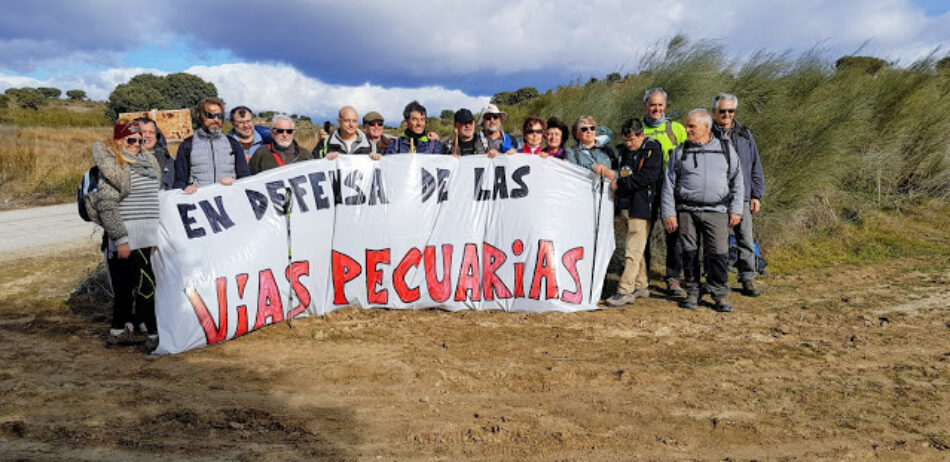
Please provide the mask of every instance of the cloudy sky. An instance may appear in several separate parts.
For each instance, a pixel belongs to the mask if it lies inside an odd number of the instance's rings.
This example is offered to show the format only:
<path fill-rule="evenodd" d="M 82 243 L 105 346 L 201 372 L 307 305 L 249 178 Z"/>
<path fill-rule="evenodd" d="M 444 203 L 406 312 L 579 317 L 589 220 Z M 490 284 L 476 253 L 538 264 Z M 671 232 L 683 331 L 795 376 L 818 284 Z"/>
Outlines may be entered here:
<path fill-rule="evenodd" d="M 790 51 L 793 55 L 817 46 L 830 60 L 857 51 L 906 65 L 936 50 L 940 58 L 950 51 L 950 0 L 730 0 L 607 0 L 575 1 L 545 0 L 413 1 L 233 0 L 121 2 L 97 0 L 2 0 L 4 13 L 0 18 L 0 87 L 43 86 L 85 90 L 94 99 L 104 100 L 115 86 L 140 73 L 190 72 L 214 83 L 229 105 L 244 104 L 256 110 L 275 110 L 328 118 L 342 105 L 353 104 L 361 113 L 375 109 L 394 122 L 406 102 L 418 98 L 433 115 L 446 108 L 469 107 L 477 111 L 494 93 L 530 85 L 542 90 L 615 72 L 636 72 L 639 55 L 681 32 L 691 39 L 719 40 L 730 54 L 739 59 L 757 50 Z"/>

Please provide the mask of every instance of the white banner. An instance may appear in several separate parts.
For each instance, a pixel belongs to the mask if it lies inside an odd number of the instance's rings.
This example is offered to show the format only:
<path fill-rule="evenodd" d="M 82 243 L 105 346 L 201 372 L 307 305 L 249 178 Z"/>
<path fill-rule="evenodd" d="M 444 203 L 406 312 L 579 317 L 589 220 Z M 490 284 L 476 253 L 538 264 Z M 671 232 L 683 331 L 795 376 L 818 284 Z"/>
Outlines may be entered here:
<path fill-rule="evenodd" d="M 559 160 L 528 155 L 499 156 L 492 160 L 484 156 L 390 155 L 376 162 L 365 156 L 343 156 L 334 161 L 318 160 L 293 164 L 237 181 L 233 186 L 207 186 L 188 196 L 180 191 L 162 192 L 158 251 L 152 260 L 157 282 L 156 309 L 160 341 L 157 354 L 175 353 L 224 341 L 279 321 L 312 314 L 320 315 L 347 306 L 401 309 L 440 308 L 449 310 L 482 309 L 529 312 L 594 310 L 614 247 L 613 206 L 608 184 L 586 170 Z"/>

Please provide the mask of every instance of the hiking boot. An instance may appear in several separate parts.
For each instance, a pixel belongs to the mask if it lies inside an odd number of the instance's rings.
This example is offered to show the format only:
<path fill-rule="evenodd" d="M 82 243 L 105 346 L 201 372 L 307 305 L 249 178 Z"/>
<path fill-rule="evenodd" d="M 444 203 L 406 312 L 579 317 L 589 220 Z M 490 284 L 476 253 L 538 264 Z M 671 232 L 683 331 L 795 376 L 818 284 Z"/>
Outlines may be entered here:
<path fill-rule="evenodd" d="M 140 322 L 138 326 L 138 333 L 142 334 L 146 334 L 147 332 L 147 327 L 145 323 L 144 322 Z"/>
<path fill-rule="evenodd" d="M 637 297 L 635 293 L 625 294 L 617 293 L 612 296 L 606 300 L 606 304 L 610 306 L 616 307 L 624 305 L 632 304 Z"/>
<path fill-rule="evenodd" d="M 650 293 L 649 288 L 643 288 L 635 291 L 633 295 L 635 295 L 637 299 L 644 298 L 650 298 Z"/>
<path fill-rule="evenodd" d="M 728 313 L 732 311 L 732 305 L 728 301 L 728 296 L 723 296 L 725 297 L 718 298 L 714 300 L 715 302 L 713 308 L 716 312 L 724 313 Z"/>
<path fill-rule="evenodd" d="M 752 297 L 757 297 L 761 295 L 761 291 L 755 287 L 754 281 L 743 281 L 742 284 L 741 294 L 745 296 Z"/>
<path fill-rule="evenodd" d="M 154 351 L 157 347 L 159 343 L 159 339 L 158 334 L 148 334 L 145 344 L 146 349 L 150 352 Z"/>
<path fill-rule="evenodd" d="M 667 291 L 670 296 L 675 297 L 681 297 L 685 295 L 685 291 L 681 287 L 679 279 L 675 278 L 669 278 L 667 281 Z"/>
<path fill-rule="evenodd" d="M 693 310 L 698 306 L 699 296 L 698 294 L 690 294 L 684 299 L 679 302 L 679 306 L 682 308 Z"/>

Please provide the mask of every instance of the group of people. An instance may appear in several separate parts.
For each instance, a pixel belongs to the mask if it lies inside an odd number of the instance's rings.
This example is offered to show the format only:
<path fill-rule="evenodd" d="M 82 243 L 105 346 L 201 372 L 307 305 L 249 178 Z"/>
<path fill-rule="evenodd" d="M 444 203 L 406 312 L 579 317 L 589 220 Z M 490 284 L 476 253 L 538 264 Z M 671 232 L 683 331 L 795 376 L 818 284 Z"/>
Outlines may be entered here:
<path fill-rule="evenodd" d="M 397 137 L 383 134 L 384 116 L 373 110 L 360 118 L 353 106 L 339 109 L 336 130 L 322 131 L 315 148 L 310 151 L 296 143 L 294 119 L 280 113 L 272 117 L 270 127 L 254 124 L 254 113 L 246 106 L 237 106 L 228 113 L 233 129 L 224 134 L 225 103 L 217 98 L 206 98 L 196 106 L 197 130 L 180 144 L 173 158 L 155 121 L 147 117 L 117 122 L 112 137 L 93 146 L 93 157 L 100 170 L 100 192 L 90 204 L 105 232 L 103 246 L 115 295 L 110 336 L 116 339 L 144 333 L 148 342 L 157 343 L 150 250 L 156 246 L 159 189 L 181 189 L 189 194 L 214 183 L 230 185 L 237 179 L 296 162 L 314 159 L 334 159 L 341 155 L 366 155 L 375 160 L 394 154 L 484 155 L 488 156 L 529 154 L 573 163 L 609 180 L 625 229 L 625 267 L 616 293 L 605 301 L 610 306 L 622 306 L 648 296 L 649 237 L 659 217 L 666 233 L 666 289 L 684 308 L 695 309 L 704 291 L 712 295 L 715 311 L 731 312 L 727 271 L 729 229 L 733 227 L 738 249 L 738 276 L 744 295 L 759 296 L 754 281 L 756 276 L 752 216 L 760 211 L 765 181 L 753 134 L 734 119 L 739 99 L 725 92 L 714 97 L 712 112 L 701 108 L 690 111 L 682 124 L 666 118 L 667 93 L 658 87 L 644 93 L 644 117 L 627 119 L 621 128 L 622 141 L 614 148 L 609 145 L 612 133 L 589 115 L 579 117 L 571 127 L 557 118 L 528 117 L 523 122 L 520 141 L 502 129 L 508 115 L 492 103 L 483 108 L 478 118 L 467 108 L 458 109 L 453 116 L 454 135 L 443 142 L 437 133 L 426 130 L 427 111 L 417 100 L 407 104 L 402 115 L 406 127 Z M 569 134 L 575 143 L 566 147 Z M 701 269 L 699 249 L 704 249 Z"/>

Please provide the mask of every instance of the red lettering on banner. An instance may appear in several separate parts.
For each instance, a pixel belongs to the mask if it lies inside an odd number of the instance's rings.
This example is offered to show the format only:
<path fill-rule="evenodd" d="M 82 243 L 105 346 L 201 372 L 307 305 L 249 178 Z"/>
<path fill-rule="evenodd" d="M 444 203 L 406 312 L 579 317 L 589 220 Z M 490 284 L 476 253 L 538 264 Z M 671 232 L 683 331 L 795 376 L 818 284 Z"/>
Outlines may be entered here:
<path fill-rule="evenodd" d="M 382 270 L 376 268 L 380 263 L 385 264 L 389 264 L 390 260 L 390 249 L 374 250 L 366 249 L 366 273 L 367 295 L 367 302 L 371 304 L 379 304 L 384 305 L 388 303 L 388 289 L 383 289 L 377 292 L 376 287 L 382 284 Z"/>
<path fill-rule="evenodd" d="M 436 272 L 436 259 L 435 246 L 427 246 L 424 251 L 424 265 L 428 290 L 430 297 L 436 302 L 441 303 L 446 301 L 451 295 L 451 266 L 453 247 L 450 243 L 442 245 L 443 263 L 443 279 L 439 282 Z"/>
<path fill-rule="evenodd" d="M 546 284 L 545 299 L 552 299 L 557 297 L 557 284 L 554 269 L 551 262 L 554 260 L 553 249 L 553 242 L 548 240 L 539 240 L 538 254 L 534 272 L 532 284 L 529 297 L 536 300 L 540 300 L 540 290 L 541 280 L 544 279 Z"/>
<path fill-rule="evenodd" d="M 241 305 L 237 306 L 237 320 L 235 337 L 246 334 L 248 326 L 247 319 L 247 307 L 245 303 Z M 236 279 L 239 299 L 243 299 L 246 286 L 249 276 L 247 273 L 237 274 Z"/>
<path fill-rule="evenodd" d="M 420 291 L 418 286 L 414 288 L 409 288 L 406 283 L 405 278 L 407 273 L 410 268 L 419 266 L 422 258 L 422 252 L 417 248 L 411 248 L 393 272 L 393 286 L 400 300 L 405 303 L 410 303 L 416 301 L 420 298 Z"/>
<path fill-rule="evenodd" d="M 477 245 L 472 243 L 467 243 L 464 248 L 462 260 L 460 267 L 455 297 L 455 301 L 463 301 L 470 297 L 471 301 L 479 301 L 481 298 L 479 267 L 478 262 L 478 252 Z"/>
<path fill-rule="evenodd" d="M 290 283 L 296 297 L 299 301 L 298 305 L 291 310 L 287 315 L 287 319 L 293 319 L 303 313 L 310 304 L 311 298 L 309 291 L 299 280 L 301 276 L 309 275 L 309 260 L 293 262 L 285 271 L 285 275 Z"/>
<path fill-rule="evenodd" d="M 363 269 L 356 260 L 342 253 L 336 251 L 332 251 L 331 265 L 332 267 L 332 275 L 334 290 L 334 304 L 339 305 L 345 305 L 348 303 L 344 291 L 345 284 L 358 276 Z"/>
<path fill-rule="evenodd" d="M 502 250 L 487 243 L 483 243 L 483 272 L 482 283 L 485 300 L 493 300 L 496 293 L 499 299 L 506 299 L 511 298 L 511 293 L 507 287 L 495 273 L 504 263 L 507 258 L 506 254 Z"/>
<path fill-rule="evenodd" d="M 226 338 L 228 325 L 227 320 L 227 285 L 226 278 L 222 277 L 215 280 L 216 284 L 218 300 L 218 324 L 216 325 L 202 298 L 195 289 L 190 287 L 185 289 L 186 294 L 205 334 L 207 344 L 210 345 L 220 342 Z"/>
<path fill-rule="evenodd" d="M 284 320 L 283 308 L 279 291 L 273 273 L 270 269 L 264 269 L 259 274 L 259 284 L 257 314 L 254 331 L 268 324 L 279 322 Z"/>
<path fill-rule="evenodd" d="M 577 268 L 577 262 L 582 259 L 584 255 L 584 247 L 577 247 L 566 252 L 562 257 L 562 262 L 565 268 L 571 276 L 574 282 L 576 290 L 571 293 L 565 289 L 561 294 L 561 300 L 568 303 L 578 304 L 583 301 L 582 285 Z"/>
<path fill-rule="evenodd" d="M 514 264 L 515 282 L 515 291 L 514 296 L 517 298 L 524 298 L 524 286 L 523 282 L 524 276 L 524 262 L 517 262 Z M 523 252 L 525 246 L 519 238 L 512 243 L 512 250 L 515 256 L 520 256 Z"/>

